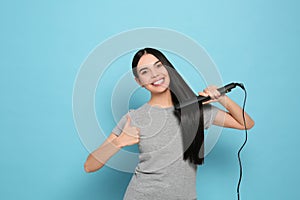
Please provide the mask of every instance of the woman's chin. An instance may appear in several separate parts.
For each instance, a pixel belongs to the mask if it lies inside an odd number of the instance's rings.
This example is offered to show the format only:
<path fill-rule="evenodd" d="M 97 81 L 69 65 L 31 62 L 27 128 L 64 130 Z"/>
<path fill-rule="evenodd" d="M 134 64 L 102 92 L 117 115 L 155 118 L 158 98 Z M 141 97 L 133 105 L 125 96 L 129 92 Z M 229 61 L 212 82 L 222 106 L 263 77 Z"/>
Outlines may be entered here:
<path fill-rule="evenodd" d="M 167 91 L 168 91 L 168 87 L 162 86 L 152 86 L 152 87 L 148 89 L 151 93 L 163 93 Z"/>

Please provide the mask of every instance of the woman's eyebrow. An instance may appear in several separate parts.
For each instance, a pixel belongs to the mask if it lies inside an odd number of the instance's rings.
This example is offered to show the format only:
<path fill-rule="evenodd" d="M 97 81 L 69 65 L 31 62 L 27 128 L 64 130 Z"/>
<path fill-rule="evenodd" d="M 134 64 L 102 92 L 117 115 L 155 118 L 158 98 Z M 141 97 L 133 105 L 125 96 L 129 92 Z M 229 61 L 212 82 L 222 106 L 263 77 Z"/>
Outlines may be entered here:
<path fill-rule="evenodd" d="M 140 69 L 139 72 L 140 72 L 145 69 L 148 69 L 148 67 L 144 67 Z M 162 61 L 158 60 L 152 65 L 155 65 L 160 62 Z"/>
<path fill-rule="evenodd" d="M 156 65 L 156 64 L 161 62 L 162 61 L 159 60 L 155 61 L 155 62 L 152 66 Z M 148 67 L 144 67 L 140 69 L 139 72 L 140 72 L 145 69 L 148 69 Z"/>
<path fill-rule="evenodd" d="M 155 65 L 160 62 L 162 61 L 158 60 L 152 65 Z"/>
<path fill-rule="evenodd" d="M 139 72 L 141 72 L 143 70 L 148 69 L 148 67 L 144 67 L 140 69 Z"/>

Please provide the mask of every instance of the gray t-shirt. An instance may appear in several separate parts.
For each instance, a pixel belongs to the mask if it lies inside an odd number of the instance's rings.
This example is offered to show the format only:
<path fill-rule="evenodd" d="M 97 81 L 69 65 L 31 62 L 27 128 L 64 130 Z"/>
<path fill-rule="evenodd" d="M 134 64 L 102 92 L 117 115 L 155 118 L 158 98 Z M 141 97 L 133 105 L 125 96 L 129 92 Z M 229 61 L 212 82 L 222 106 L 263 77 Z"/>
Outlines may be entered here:
<path fill-rule="evenodd" d="M 188 200 L 197 198 L 196 191 L 196 177 L 197 165 L 192 164 L 188 161 L 183 161 L 183 152 L 182 135 L 179 123 L 176 117 L 173 113 L 174 107 L 163 108 L 158 106 L 152 106 L 146 103 L 135 110 L 131 110 L 123 116 L 117 125 L 112 131 L 115 135 L 120 135 L 127 120 L 126 115 L 129 114 L 131 118 L 131 125 L 140 128 L 140 141 L 138 145 L 139 151 L 139 162 L 128 186 L 124 198 L 126 200 L 132 200 L 181 199 Z M 204 128 L 209 128 L 215 118 L 218 108 L 209 104 L 203 105 Z"/>

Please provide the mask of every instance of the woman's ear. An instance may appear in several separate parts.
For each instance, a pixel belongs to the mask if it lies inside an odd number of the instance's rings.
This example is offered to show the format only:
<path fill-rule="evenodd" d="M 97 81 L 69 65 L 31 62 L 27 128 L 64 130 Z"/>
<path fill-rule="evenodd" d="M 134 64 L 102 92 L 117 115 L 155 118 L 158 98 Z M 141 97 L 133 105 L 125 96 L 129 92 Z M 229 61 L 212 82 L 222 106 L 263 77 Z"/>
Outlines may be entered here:
<path fill-rule="evenodd" d="M 135 77 L 135 81 L 142 87 L 144 87 L 140 80 L 138 79 L 140 78 Z"/>

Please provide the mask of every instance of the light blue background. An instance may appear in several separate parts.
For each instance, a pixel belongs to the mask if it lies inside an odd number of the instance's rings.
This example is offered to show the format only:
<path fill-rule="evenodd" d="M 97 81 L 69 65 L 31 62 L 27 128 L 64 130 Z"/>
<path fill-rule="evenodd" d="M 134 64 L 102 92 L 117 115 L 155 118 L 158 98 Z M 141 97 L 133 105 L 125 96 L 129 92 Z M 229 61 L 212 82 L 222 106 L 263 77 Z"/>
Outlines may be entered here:
<path fill-rule="evenodd" d="M 83 164 L 88 154 L 76 132 L 72 114 L 72 94 L 75 78 L 81 64 L 93 48 L 111 36 L 130 29 L 141 27 L 158 27 L 176 30 L 192 38 L 204 47 L 217 65 L 225 83 L 240 81 L 244 83 L 248 91 L 248 99 L 246 109 L 256 122 L 255 127 L 249 131 L 249 142 L 242 154 L 244 176 L 241 187 L 242 200 L 265 199 L 275 200 L 300 198 L 299 189 L 299 133 L 297 127 L 299 108 L 298 77 L 300 36 L 299 16 L 299 1 L 295 0 L 278 1 L 264 0 L 242 1 L 238 0 L 198 1 L 114 1 L 1 1 L 0 6 L 1 31 L 0 36 L 0 92 L 0 153 L 0 199 L 90 199 L 121 199 L 131 175 L 105 167 L 96 173 L 86 174 L 83 169 Z M 197 188 L 199 199 L 211 200 L 236 199 L 236 188 L 238 173 L 237 151 L 244 139 L 244 131 L 224 129 L 217 145 L 207 158 L 204 166 L 199 168 Z M 241 105 L 243 94 L 241 90 L 236 90 L 229 95 Z M 113 120 L 109 126 L 114 127 Z"/>

